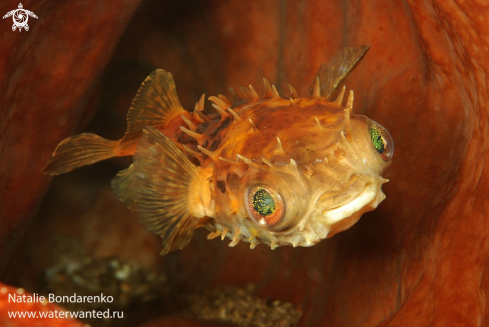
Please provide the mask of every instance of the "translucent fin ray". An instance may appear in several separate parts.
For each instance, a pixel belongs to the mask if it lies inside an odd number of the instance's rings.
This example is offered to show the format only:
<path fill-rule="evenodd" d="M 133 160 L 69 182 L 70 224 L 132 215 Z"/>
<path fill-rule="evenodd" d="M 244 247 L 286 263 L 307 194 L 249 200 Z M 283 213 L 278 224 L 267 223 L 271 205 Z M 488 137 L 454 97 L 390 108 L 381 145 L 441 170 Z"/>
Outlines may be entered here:
<path fill-rule="evenodd" d="M 126 205 L 126 207 L 132 211 L 135 211 L 135 203 L 131 193 L 133 180 L 134 177 L 133 170 L 134 172 L 132 163 L 128 168 L 117 173 L 117 175 L 111 180 L 111 185 L 118 199 Z"/>
<path fill-rule="evenodd" d="M 140 137 L 145 126 L 163 126 L 171 116 L 177 113 L 181 113 L 185 112 L 179 100 L 172 74 L 163 70 L 159 69 L 152 72 L 145 80 L 142 84 L 133 100 L 127 116 L 127 129 L 122 141 L 122 143 L 135 143 Z"/>
<path fill-rule="evenodd" d="M 320 67 L 316 75 L 319 78 L 321 86 L 321 96 L 327 98 L 329 102 L 332 100 L 338 91 L 341 85 L 349 76 L 366 54 L 370 47 L 363 45 L 357 48 L 344 48 L 334 55 L 329 64 L 327 65 L 323 63 Z M 314 81 L 311 90 L 312 92 L 315 82 Z"/>
<path fill-rule="evenodd" d="M 116 156 L 119 146 L 119 141 L 111 141 L 91 133 L 84 133 L 70 137 L 62 141 L 55 150 L 52 157 L 43 169 L 42 172 L 47 175 L 59 175 L 73 170 L 77 168 L 95 163 Z"/>
<path fill-rule="evenodd" d="M 146 127 L 136 149 L 134 157 L 133 194 L 137 215 L 142 226 L 150 232 L 160 235 L 164 247 L 161 254 L 165 254 L 171 251 L 182 248 L 187 245 L 193 234 L 197 221 L 189 212 L 188 205 L 188 197 L 190 184 L 197 177 L 197 169 L 177 147 L 165 136 L 153 127 Z"/>

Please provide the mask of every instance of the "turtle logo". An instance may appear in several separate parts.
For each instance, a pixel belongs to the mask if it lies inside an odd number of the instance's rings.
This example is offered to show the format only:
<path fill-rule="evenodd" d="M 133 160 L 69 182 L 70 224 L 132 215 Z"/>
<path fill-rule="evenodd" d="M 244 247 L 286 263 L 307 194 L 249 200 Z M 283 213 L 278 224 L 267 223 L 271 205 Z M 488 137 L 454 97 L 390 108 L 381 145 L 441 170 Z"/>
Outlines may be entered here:
<path fill-rule="evenodd" d="M 32 12 L 28 10 L 23 9 L 23 5 L 19 3 L 18 8 L 19 9 L 13 10 L 4 15 L 3 18 L 4 19 L 8 17 L 13 16 L 13 21 L 12 30 L 14 31 L 18 28 L 20 33 L 23 27 L 27 32 L 29 29 L 29 27 L 27 23 L 28 21 L 28 16 L 30 16 L 37 19 L 38 17 Z"/>

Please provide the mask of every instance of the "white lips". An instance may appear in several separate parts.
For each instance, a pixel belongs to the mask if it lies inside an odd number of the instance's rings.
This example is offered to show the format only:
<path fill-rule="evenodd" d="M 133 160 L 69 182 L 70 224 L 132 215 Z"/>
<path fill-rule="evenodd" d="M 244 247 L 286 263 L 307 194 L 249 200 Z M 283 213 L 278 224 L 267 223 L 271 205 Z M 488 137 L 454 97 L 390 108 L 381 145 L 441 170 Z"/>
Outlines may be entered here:
<path fill-rule="evenodd" d="M 323 211 L 323 216 L 328 224 L 333 224 L 343 219 L 351 216 L 362 209 L 367 205 L 371 205 L 372 209 L 376 208 L 381 201 L 385 199 L 385 196 L 382 191 L 379 190 L 380 186 L 379 183 L 368 183 L 364 188 L 362 192 L 350 202 L 337 208 Z"/>

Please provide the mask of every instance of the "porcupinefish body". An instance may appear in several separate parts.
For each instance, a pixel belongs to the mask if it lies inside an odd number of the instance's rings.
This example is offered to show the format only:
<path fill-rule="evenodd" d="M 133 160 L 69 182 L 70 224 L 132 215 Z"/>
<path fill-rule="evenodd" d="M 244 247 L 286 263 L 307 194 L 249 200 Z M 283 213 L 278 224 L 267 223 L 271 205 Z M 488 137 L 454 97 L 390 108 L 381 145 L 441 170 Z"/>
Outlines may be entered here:
<path fill-rule="evenodd" d="M 209 97 L 218 113 L 204 114 L 204 95 L 197 104 L 193 113 L 184 110 L 179 101 L 172 75 L 164 70 L 156 70 L 145 80 L 134 99 L 127 116 L 128 129 L 120 141 L 111 141 L 90 133 L 73 136 L 60 143 L 43 171 L 47 174 L 56 175 L 111 157 L 133 155 L 133 165 L 117 174 L 111 183 L 119 199 L 130 209 L 136 212 L 142 227 L 161 236 L 164 246 L 162 254 L 188 245 L 195 228 L 205 227 L 211 231 L 208 238 L 229 236 L 232 247 L 242 241 L 251 243 L 251 249 L 260 243 L 267 244 L 273 249 L 281 245 L 310 246 L 350 227 L 366 212 L 375 209 L 385 197 L 380 186 L 387 181 L 380 176 L 392 159 L 394 144 L 387 130 L 365 116 L 352 114 L 353 91 L 349 96 L 345 106 L 342 105 L 345 88 L 338 88 L 366 53 L 368 46 L 355 49 L 346 48 L 335 57 L 329 66 L 321 65 L 311 96 L 300 98 L 291 86 L 291 98 L 285 99 L 265 80 L 265 94 L 261 98 L 251 86 L 237 91 L 230 89 L 234 99 L 233 103 L 222 95 Z"/>

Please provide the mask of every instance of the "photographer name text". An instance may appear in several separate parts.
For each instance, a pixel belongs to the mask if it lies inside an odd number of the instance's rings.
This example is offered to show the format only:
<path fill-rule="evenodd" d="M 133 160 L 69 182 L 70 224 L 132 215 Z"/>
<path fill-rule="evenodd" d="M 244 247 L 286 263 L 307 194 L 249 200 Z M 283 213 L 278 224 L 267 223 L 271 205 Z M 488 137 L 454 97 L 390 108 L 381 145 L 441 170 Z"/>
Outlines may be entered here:
<path fill-rule="evenodd" d="M 40 295 L 36 293 L 31 295 L 21 294 L 8 294 L 8 302 L 15 303 L 74 303 L 113 303 L 113 296 L 107 296 L 102 293 L 100 295 L 86 296 L 77 295 L 76 293 L 70 296 L 57 296 L 51 293 L 46 296 Z"/>

